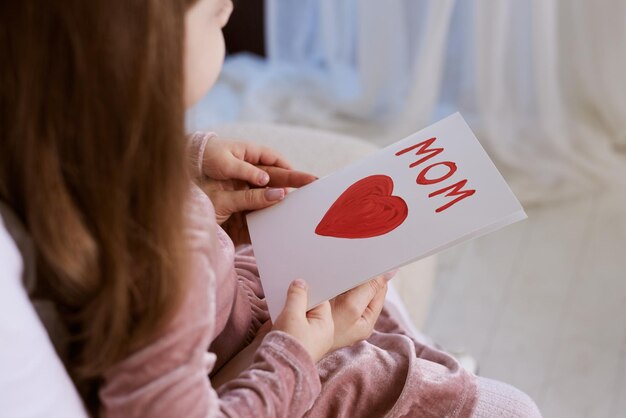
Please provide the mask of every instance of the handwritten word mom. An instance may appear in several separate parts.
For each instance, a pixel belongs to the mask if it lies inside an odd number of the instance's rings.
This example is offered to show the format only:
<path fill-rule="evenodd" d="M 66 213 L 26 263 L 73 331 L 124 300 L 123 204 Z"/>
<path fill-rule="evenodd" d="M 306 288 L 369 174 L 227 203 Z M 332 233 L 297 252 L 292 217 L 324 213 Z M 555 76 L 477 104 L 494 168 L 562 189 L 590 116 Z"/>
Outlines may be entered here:
<path fill-rule="evenodd" d="M 430 185 L 437 184 L 446 180 L 457 172 L 457 164 L 451 161 L 441 161 L 429 165 L 421 169 L 416 179 L 416 183 L 420 185 Z M 458 202 L 473 195 L 476 191 L 472 189 L 461 190 L 467 183 L 467 179 L 463 179 L 452 184 L 430 193 L 427 197 L 431 198 L 446 193 L 444 197 L 457 197 L 436 209 L 436 213 L 442 212 Z M 397 152 L 395 155 L 400 156 L 411 151 L 416 150 L 415 155 L 422 157 L 410 164 L 409 168 L 415 167 L 429 160 L 444 151 L 444 148 L 430 148 L 437 139 L 434 137 Z M 428 175 L 434 167 L 441 167 L 445 170 L 444 174 Z M 441 171 L 439 168 L 435 173 Z"/>

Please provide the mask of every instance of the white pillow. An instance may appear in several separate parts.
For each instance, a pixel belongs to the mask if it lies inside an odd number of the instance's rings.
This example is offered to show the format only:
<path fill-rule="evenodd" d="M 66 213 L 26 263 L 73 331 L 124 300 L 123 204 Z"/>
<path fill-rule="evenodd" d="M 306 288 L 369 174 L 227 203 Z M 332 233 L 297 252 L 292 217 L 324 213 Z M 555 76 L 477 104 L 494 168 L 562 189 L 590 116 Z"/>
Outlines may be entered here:
<path fill-rule="evenodd" d="M 13 418 L 30 417 L 86 418 L 87 415 L 79 396 L 61 361 L 58 357 L 44 327 L 41 323 L 22 283 L 23 261 L 13 240 L 5 228 L 2 218 L 0 218 L 0 415 Z"/>

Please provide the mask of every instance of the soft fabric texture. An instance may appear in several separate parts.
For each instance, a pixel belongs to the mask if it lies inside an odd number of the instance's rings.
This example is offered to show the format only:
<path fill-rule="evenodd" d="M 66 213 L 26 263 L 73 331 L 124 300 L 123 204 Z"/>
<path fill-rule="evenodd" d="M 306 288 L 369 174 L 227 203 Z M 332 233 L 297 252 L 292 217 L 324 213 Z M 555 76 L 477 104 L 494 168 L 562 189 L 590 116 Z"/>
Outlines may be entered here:
<path fill-rule="evenodd" d="M 509 418 L 530 418 L 541 417 L 540 411 L 535 403 L 528 395 L 509 385 L 498 381 L 481 377 L 477 377 L 479 395 L 473 417 L 480 418 L 506 417 Z"/>

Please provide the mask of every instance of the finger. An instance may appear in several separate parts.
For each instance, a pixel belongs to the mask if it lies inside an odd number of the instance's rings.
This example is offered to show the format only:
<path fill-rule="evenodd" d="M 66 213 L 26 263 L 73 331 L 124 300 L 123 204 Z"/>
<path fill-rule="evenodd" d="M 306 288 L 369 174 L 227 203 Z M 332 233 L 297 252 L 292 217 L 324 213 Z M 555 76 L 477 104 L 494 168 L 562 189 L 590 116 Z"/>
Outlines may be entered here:
<path fill-rule="evenodd" d="M 294 170 L 290 170 L 278 167 L 262 166 L 258 167 L 269 174 L 270 179 L 267 185 L 271 187 L 289 187 L 298 188 L 308 184 L 316 180 L 318 178 L 310 173 Z"/>
<path fill-rule="evenodd" d="M 295 279 L 290 285 L 287 292 L 287 298 L 285 304 L 284 310 L 292 313 L 305 316 L 306 312 L 308 300 L 308 287 L 305 281 L 301 279 Z"/>
<path fill-rule="evenodd" d="M 264 165 L 281 167 L 287 169 L 292 169 L 291 164 L 278 152 L 268 147 L 251 142 L 241 141 L 234 143 L 233 154 L 242 160 L 255 165 Z"/>
<path fill-rule="evenodd" d="M 221 193 L 216 199 L 220 199 L 215 203 L 215 207 L 219 207 L 230 215 L 230 214 L 247 211 L 262 209 L 270 206 L 282 200 L 285 195 L 285 190 L 281 188 L 260 188 L 256 189 L 250 189 L 225 192 Z"/>
<path fill-rule="evenodd" d="M 351 305 L 356 307 L 361 312 L 363 312 L 373 299 L 380 289 L 384 287 L 386 283 L 382 277 L 383 276 L 379 276 L 374 279 L 368 281 L 348 291 L 341 296 L 342 299 L 351 299 Z"/>
<path fill-rule="evenodd" d="M 370 302 L 365 310 L 362 316 L 366 320 L 368 324 L 373 325 L 376 321 L 382 310 L 384 303 L 387 291 L 387 285 L 385 281 L 384 286 L 379 290 Z"/>
<path fill-rule="evenodd" d="M 382 275 L 384 279 L 388 282 L 389 281 L 398 273 L 399 269 L 396 268 L 387 272 Z"/>
<path fill-rule="evenodd" d="M 276 151 L 268 147 L 255 144 L 259 148 L 253 147 L 250 149 L 250 153 L 254 153 L 250 158 L 256 158 L 257 164 L 263 165 L 280 167 L 286 169 L 292 169 L 292 166 L 289 162 L 283 155 Z"/>
<path fill-rule="evenodd" d="M 252 164 L 233 157 L 225 167 L 222 173 L 224 178 L 242 180 L 251 184 L 259 186 L 265 186 L 270 180 L 270 175 L 262 169 Z"/>

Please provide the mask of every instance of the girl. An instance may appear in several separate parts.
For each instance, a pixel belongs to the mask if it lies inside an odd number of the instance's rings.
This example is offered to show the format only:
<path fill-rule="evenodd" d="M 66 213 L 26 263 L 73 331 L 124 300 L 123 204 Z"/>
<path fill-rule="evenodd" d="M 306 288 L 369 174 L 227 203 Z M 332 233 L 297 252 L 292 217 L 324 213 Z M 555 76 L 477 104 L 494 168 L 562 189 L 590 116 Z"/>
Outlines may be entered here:
<path fill-rule="evenodd" d="M 379 277 L 306 313 L 306 282 L 296 279 L 288 291 L 287 303 L 274 324 L 270 324 L 251 247 L 233 245 L 248 239 L 240 212 L 272 205 L 284 197 L 284 187 L 299 187 L 315 177 L 295 171 L 276 152 L 250 144 L 221 140 L 210 134 L 197 134 L 184 141 L 183 110 L 204 95 L 216 79 L 223 60 L 224 46 L 221 31 L 233 9 L 230 0 L 120 0 L 64 1 L 26 0 L 0 3 L 0 193 L 3 223 L 21 252 L 24 269 L 6 270 L 4 298 L 20 300 L 19 286 L 8 286 L 21 281 L 90 414 L 108 417 L 327 416 L 538 416 L 537 409 L 528 397 L 511 387 L 468 374 L 447 354 L 415 342 L 383 308 L 387 277 Z M 2 361 L 4 379 L 16 376 L 37 391 L 28 397 L 33 404 L 47 399 L 45 415 L 81 416 L 81 406 L 54 365 L 57 360 L 32 320 L 26 305 L 15 303 L 15 311 L 8 312 L 40 339 L 25 339 L 2 321 L 3 357 L 25 359 L 24 353 L 33 352 L 31 367 L 18 369 L 20 362 Z M 4 384 L 1 409 L 16 417 L 28 407 L 16 404 L 21 386 Z M 45 398 L 45 387 L 65 397 L 58 399 Z"/>

